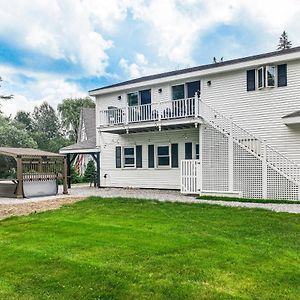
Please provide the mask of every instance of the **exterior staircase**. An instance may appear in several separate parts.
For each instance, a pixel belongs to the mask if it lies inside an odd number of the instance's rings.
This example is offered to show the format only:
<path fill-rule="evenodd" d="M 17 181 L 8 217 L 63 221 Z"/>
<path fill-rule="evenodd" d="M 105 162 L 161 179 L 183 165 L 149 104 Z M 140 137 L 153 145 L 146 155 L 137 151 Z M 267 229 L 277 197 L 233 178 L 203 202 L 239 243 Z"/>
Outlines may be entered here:
<path fill-rule="evenodd" d="M 234 144 L 243 149 L 253 157 L 261 162 L 262 176 L 261 184 L 262 188 L 262 198 L 268 198 L 268 182 L 276 182 L 276 178 L 270 178 L 278 175 L 281 180 L 281 187 L 278 183 L 278 189 L 284 189 L 286 190 L 284 198 L 289 199 L 300 199 L 300 167 L 294 162 L 286 157 L 281 153 L 256 136 L 255 136 L 232 121 L 232 119 L 225 116 L 209 105 L 201 100 L 199 100 L 198 108 L 199 110 L 199 115 L 203 120 L 205 124 L 208 124 L 217 131 L 226 137 L 227 137 L 229 148 L 230 150 L 230 143 Z M 229 184 L 229 189 L 233 189 L 232 185 Z M 272 188 L 277 185 L 273 184 Z M 230 173 L 230 165 L 229 167 L 229 175 Z"/>

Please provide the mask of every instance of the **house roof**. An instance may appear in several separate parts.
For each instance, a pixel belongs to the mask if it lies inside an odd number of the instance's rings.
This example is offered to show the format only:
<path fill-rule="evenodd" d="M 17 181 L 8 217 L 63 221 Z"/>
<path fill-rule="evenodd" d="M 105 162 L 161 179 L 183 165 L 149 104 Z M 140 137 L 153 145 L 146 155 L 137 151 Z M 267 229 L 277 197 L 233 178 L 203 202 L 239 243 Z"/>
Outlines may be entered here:
<path fill-rule="evenodd" d="M 81 109 L 80 118 L 80 122 L 79 131 L 83 130 L 84 127 L 87 139 L 83 141 L 78 141 L 77 143 L 64 147 L 60 149 L 60 153 L 72 153 L 72 151 L 83 151 L 92 149 L 96 149 L 96 123 L 95 108 L 83 108 Z M 78 140 L 80 139 L 81 133 L 82 132 L 78 132 Z"/>
<path fill-rule="evenodd" d="M 37 149 L 29 148 L 20 148 L 4 147 L 0 147 L 0 154 L 13 157 L 22 157 L 26 158 L 33 157 L 60 157 L 62 158 L 63 156 L 59 154 L 45 151 Z"/>
<path fill-rule="evenodd" d="M 95 149 L 96 147 L 96 137 L 80 142 L 78 142 L 74 144 L 61 148 L 60 151 L 62 153 L 67 152 L 71 152 L 75 150 L 82 150 Z"/>
<path fill-rule="evenodd" d="M 300 46 L 292 48 L 278 51 L 275 51 L 246 57 L 234 59 L 222 62 L 203 65 L 198 66 L 179 70 L 172 71 L 151 75 L 145 76 L 138 78 L 118 83 L 102 87 L 95 89 L 89 91 L 89 93 L 116 87 L 139 83 L 142 82 L 166 77 L 179 75 L 188 73 L 216 68 L 223 66 L 233 65 L 236 64 L 255 60 L 260 59 L 267 58 L 275 56 L 288 54 L 300 51 Z"/>
<path fill-rule="evenodd" d="M 86 133 L 87 138 L 88 140 L 92 139 L 96 137 L 96 131 L 95 108 L 82 108 L 81 111 L 81 122 L 83 122 Z"/>
<path fill-rule="evenodd" d="M 286 115 L 281 118 L 287 118 L 300 117 L 300 110 L 299 110 L 297 111 L 296 111 L 292 113 Z"/>

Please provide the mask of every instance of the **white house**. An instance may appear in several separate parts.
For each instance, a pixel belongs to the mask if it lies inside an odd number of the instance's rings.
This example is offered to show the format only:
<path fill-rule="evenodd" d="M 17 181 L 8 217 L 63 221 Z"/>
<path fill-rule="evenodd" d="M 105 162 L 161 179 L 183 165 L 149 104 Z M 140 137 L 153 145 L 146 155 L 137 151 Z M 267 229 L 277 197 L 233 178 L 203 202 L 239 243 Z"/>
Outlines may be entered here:
<path fill-rule="evenodd" d="M 300 164 L 300 47 L 268 53 L 139 78 L 89 91 L 96 100 L 96 146 L 100 153 L 100 187 L 121 187 L 179 189 L 184 193 L 221 194 L 239 194 L 244 197 L 286 199 L 299 199 Z"/>

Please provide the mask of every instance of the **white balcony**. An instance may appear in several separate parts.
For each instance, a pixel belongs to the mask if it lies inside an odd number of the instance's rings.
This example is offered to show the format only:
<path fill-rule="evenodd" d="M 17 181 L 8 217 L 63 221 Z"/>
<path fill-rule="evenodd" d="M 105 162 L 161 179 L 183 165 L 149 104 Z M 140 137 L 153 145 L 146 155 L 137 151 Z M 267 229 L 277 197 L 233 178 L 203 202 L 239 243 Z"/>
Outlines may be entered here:
<path fill-rule="evenodd" d="M 164 127 L 193 126 L 197 123 L 199 123 L 199 106 L 200 100 L 194 100 L 197 98 L 188 98 L 184 99 L 181 99 L 135 106 L 130 106 L 123 108 L 112 108 L 100 111 L 100 124 L 99 129 L 102 131 L 120 133 L 130 130 L 137 131 L 152 130 L 158 127 L 160 129 Z"/>

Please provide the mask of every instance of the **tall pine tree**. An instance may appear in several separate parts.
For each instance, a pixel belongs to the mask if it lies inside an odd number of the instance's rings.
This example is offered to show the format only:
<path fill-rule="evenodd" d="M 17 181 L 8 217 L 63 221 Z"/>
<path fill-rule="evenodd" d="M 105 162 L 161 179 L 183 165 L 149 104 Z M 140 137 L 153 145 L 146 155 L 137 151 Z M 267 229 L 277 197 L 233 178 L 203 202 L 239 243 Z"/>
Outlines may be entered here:
<path fill-rule="evenodd" d="M 286 32 L 287 31 L 283 31 L 283 32 L 280 37 L 279 40 L 279 42 L 277 50 L 282 50 L 289 49 L 293 46 L 292 45 L 291 41 L 288 40 L 288 36 Z"/>

